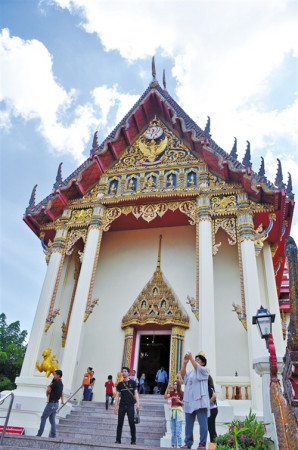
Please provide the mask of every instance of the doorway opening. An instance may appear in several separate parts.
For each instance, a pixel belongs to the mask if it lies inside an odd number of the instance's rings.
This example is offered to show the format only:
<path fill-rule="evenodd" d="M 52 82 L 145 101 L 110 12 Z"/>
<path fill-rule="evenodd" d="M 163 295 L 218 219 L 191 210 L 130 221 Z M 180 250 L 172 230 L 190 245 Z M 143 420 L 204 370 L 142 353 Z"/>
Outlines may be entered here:
<path fill-rule="evenodd" d="M 138 379 L 144 372 L 146 376 L 146 393 L 153 394 L 153 389 L 156 385 L 155 378 L 157 371 L 163 366 L 169 377 L 170 354 L 171 336 L 170 334 L 148 334 L 140 336 L 140 341 L 138 363 Z"/>

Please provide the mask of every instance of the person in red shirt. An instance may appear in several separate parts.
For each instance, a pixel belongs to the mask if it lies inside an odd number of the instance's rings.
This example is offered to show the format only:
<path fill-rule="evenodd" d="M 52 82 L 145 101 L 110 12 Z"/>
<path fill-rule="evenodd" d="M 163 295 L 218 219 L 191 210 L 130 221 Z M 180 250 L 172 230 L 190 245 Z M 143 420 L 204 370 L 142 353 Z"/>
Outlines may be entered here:
<path fill-rule="evenodd" d="M 175 379 L 173 385 L 169 384 L 163 397 L 167 399 L 170 405 L 171 429 L 172 434 L 171 439 L 171 444 L 172 448 L 176 447 L 176 443 L 180 448 L 182 445 L 182 433 L 183 411 L 183 392 L 181 388 L 181 383 Z"/>
<path fill-rule="evenodd" d="M 114 396 L 113 392 L 114 384 L 112 380 L 112 375 L 110 375 L 108 376 L 108 380 L 105 384 L 106 392 L 106 410 L 108 410 L 109 400 L 110 396 L 111 398 L 111 406 L 113 406 L 114 400 Z"/>

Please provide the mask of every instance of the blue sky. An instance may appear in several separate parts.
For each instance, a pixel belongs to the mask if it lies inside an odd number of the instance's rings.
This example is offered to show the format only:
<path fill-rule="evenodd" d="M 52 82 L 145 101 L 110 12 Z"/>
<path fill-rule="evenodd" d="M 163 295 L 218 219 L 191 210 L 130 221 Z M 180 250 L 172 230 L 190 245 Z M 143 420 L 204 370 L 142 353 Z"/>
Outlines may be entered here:
<path fill-rule="evenodd" d="M 201 127 L 205 127 L 207 116 L 211 117 L 212 138 L 227 151 L 231 150 L 235 135 L 238 140 L 238 158 L 242 160 L 248 139 L 251 144 L 253 170 L 258 171 L 262 155 L 264 159 L 267 178 L 274 182 L 277 167 L 276 158 L 281 158 L 285 183 L 291 171 L 294 193 L 298 193 L 298 130 L 297 69 L 298 39 L 297 2 L 284 0 L 162 0 L 0 0 L 0 131 L 1 203 L 0 219 L 1 245 L 0 252 L 1 296 L 1 311 L 5 312 L 8 322 L 20 320 L 22 328 L 30 331 L 46 270 L 46 265 L 40 242 L 22 220 L 34 185 L 38 184 L 36 198 L 37 203 L 51 192 L 59 164 L 63 161 L 62 172 L 65 179 L 89 154 L 94 132 L 98 130 L 99 142 L 103 140 L 141 95 L 151 81 L 151 57 L 155 55 L 157 78 L 162 85 L 162 69 L 166 70 L 167 88 L 170 94 Z M 298 219 L 296 210 L 291 235 L 298 243 Z"/>

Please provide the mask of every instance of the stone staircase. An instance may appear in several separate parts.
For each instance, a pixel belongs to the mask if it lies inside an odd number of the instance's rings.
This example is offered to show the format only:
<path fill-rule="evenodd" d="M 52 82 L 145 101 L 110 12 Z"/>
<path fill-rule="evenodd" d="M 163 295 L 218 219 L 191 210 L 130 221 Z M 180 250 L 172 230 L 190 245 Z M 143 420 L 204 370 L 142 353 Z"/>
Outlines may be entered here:
<path fill-rule="evenodd" d="M 114 413 L 114 409 L 110 408 L 106 412 L 104 403 L 96 402 L 83 402 L 79 405 L 74 405 L 71 412 L 64 418 L 60 418 L 57 428 L 57 435 L 56 439 L 29 436 L 5 437 L 4 442 L 3 449 L 22 449 L 27 448 L 43 450 L 49 449 L 58 450 L 73 450 L 120 449 L 155 449 L 160 448 L 160 440 L 165 433 L 166 429 L 166 423 L 164 411 L 164 400 L 163 396 L 141 395 L 140 402 L 141 409 L 140 413 L 141 421 L 136 427 L 137 445 L 130 445 L 130 431 L 126 415 L 123 428 L 121 444 L 114 444 L 115 440 L 117 423 L 117 417 Z"/>

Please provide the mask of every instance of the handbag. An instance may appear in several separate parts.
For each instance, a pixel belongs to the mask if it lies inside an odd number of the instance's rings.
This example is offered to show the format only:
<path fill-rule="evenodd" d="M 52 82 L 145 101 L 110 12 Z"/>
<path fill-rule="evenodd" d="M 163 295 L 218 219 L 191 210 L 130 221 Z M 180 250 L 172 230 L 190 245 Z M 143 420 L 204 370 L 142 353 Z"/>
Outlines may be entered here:
<path fill-rule="evenodd" d="M 140 415 L 138 410 L 136 410 L 134 416 L 134 424 L 139 424 L 140 422 Z"/>

